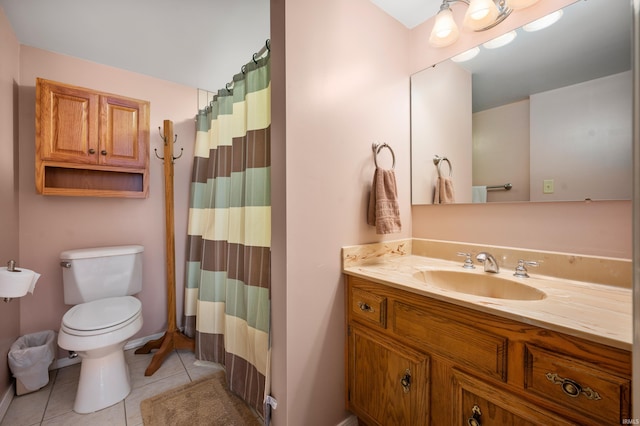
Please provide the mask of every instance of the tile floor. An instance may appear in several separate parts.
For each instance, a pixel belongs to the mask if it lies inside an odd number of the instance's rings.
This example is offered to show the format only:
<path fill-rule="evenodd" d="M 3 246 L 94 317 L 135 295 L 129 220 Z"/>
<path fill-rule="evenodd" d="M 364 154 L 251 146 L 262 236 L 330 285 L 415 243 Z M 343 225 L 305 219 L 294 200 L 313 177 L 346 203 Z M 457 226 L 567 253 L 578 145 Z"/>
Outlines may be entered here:
<path fill-rule="evenodd" d="M 121 426 L 134 426 L 143 425 L 139 407 L 141 401 L 157 394 L 213 373 L 222 367 L 218 364 L 206 363 L 208 365 L 196 365 L 194 354 L 188 351 L 175 351 L 165 359 L 161 367 L 151 377 L 145 377 L 144 372 L 154 354 L 135 355 L 133 349 L 124 352 L 131 373 L 132 390 L 125 400 L 117 404 L 94 413 L 81 415 L 72 411 L 80 370 L 80 363 L 71 366 L 51 371 L 49 384 L 42 389 L 36 392 L 14 397 L 5 416 L 0 423 L 0 426 L 62 425 Z"/>

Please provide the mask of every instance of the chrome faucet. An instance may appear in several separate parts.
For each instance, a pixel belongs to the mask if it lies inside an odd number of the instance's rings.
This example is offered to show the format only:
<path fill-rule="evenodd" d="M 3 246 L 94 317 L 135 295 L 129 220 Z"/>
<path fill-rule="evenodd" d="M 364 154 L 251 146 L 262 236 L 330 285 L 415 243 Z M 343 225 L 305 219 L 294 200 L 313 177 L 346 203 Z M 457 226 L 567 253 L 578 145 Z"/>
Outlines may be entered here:
<path fill-rule="evenodd" d="M 499 267 L 497 262 L 493 255 L 487 252 L 481 252 L 476 255 L 476 260 L 483 263 L 485 272 L 495 273 L 499 273 Z"/>

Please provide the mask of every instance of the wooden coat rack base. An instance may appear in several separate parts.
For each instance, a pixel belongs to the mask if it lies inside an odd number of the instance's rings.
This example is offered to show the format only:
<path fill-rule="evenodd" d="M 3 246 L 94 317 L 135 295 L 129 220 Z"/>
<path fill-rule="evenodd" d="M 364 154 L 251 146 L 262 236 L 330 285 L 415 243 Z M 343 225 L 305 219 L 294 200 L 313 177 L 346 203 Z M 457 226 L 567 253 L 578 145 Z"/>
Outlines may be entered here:
<path fill-rule="evenodd" d="M 145 376 L 152 376 L 162 364 L 165 358 L 175 349 L 186 349 L 191 351 L 195 351 L 195 343 L 194 339 L 187 337 L 178 330 L 167 330 L 161 338 L 147 342 L 144 346 L 136 350 L 134 354 L 147 354 L 151 352 L 151 350 L 158 349 L 145 371 Z"/>

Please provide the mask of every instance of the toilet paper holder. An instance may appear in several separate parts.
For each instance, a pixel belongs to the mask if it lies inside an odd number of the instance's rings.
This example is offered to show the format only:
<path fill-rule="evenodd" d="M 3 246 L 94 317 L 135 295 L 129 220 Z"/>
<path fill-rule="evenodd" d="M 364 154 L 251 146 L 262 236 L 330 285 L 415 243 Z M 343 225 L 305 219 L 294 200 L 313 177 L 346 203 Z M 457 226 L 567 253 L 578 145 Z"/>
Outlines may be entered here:
<path fill-rule="evenodd" d="M 0 296 L 4 302 L 8 302 L 17 297 L 23 297 L 27 292 L 32 293 L 40 274 L 26 269 L 17 269 L 15 260 L 8 260 L 6 268 L 1 268 L 0 274 L 3 274 L 0 277 Z"/>

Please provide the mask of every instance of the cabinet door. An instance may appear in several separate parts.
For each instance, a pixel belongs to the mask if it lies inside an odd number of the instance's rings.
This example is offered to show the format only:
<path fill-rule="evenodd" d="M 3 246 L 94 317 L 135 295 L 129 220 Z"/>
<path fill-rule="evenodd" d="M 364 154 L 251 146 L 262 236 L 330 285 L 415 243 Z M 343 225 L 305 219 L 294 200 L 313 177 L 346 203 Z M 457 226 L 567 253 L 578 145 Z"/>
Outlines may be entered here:
<path fill-rule="evenodd" d="M 101 95 L 100 100 L 100 110 L 101 120 L 99 163 L 103 165 L 139 168 L 145 167 L 148 161 L 148 154 L 147 150 L 149 137 L 148 114 L 149 106 L 148 102 L 115 96 Z"/>
<path fill-rule="evenodd" d="M 428 407 L 428 386 L 429 356 L 403 346 L 374 332 L 352 325 L 349 334 L 349 346 L 348 350 L 349 374 L 348 405 L 367 425 L 429 425 Z"/>
<path fill-rule="evenodd" d="M 536 406 L 523 399 L 488 384 L 484 381 L 456 370 L 453 372 L 453 424 L 462 424 L 472 426 L 534 426 L 577 425 L 560 416 Z"/>
<path fill-rule="evenodd" d="M 36 92 L 37 103 L 36 132 L 36 139 L 37 155 L 44 160 L 89 164 L 97 163 L 99 109 L 99 96 L 87 90 L 39 79 Z"/>

